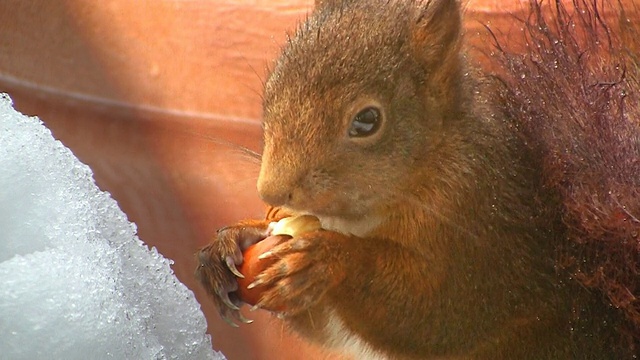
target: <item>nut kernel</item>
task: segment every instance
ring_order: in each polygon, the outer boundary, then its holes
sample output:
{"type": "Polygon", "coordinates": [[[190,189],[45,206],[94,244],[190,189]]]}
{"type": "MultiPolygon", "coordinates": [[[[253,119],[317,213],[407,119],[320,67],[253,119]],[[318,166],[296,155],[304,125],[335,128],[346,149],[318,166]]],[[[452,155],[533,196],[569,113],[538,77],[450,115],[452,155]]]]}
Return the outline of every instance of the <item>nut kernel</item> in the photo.
{"type": "Polygon", "coordinates": [[[273,225],[271,234],[274,235],[290,235],[288,236],[296,237],[305,233],[315,231],[321,229],[321,224],[319,219],[312,215],[301,215],[284,218],[273,225]]]}

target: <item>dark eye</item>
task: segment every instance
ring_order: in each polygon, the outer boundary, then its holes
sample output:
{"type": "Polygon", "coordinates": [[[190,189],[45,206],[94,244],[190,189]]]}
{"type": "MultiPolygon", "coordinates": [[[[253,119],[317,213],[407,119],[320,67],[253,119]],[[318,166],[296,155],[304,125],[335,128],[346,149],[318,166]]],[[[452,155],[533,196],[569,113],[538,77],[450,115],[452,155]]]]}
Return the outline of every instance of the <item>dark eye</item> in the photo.
{"type": "Polygon", "coordinates": [[[367,107],[362,110],[356,114],[352,121],[348,132],[350,137],[364,137],[369,136],[373,134],[380,128],[381,116],[379,109],[372,107],[367,107]]]}

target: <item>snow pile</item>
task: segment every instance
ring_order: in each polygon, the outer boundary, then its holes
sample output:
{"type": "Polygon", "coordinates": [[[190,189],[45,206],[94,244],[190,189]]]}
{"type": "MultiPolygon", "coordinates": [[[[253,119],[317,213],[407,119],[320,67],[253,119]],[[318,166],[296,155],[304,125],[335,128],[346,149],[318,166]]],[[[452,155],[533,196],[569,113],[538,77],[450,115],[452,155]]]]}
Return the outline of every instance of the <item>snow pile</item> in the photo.
{"type": "Polygon", "coordinates": [[[136,228],[128,220],[108,193],[100,191],[94,183],[90,169],[78,161],[70,151],[52,137],[50,131],[36,118],[29,118],[15,111],[8,96],[0,93],[0,359],[224,359],[212,350],[210,338],[206,333],[206,321],[192,292],[177,280],[169,266],[171,262],[163,257],[153,248],[150,252],[136,236],[136,228]]]}

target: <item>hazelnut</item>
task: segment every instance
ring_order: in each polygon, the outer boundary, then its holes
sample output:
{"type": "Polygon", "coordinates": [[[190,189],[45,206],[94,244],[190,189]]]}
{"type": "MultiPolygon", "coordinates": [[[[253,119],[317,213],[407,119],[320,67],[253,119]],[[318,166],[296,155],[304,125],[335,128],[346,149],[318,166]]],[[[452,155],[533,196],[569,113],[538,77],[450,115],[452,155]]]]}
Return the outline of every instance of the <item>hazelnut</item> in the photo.
{"type": "MultiPolygon", "coordinates": [[[[238,288],[237,293],[241,300],[251,305],[258,303],[264,291],[269,288],[258,286],[249,289],[248,286],[255,281],[255,277],[277,261],[277,258],[271,257],[260,259],[258,257],[280,243],[287,240],[305,233],[317,230],[321,228],[319,219],[311,215],[302,215],[282,219],[270,225],[271,230],[269,236],[262,240],[248,247],[243,251],[243,262],[238,269],[245,278],[238,278],[238,288]]],[[[266,309],[274,311],[281,311],[284,309],[266,309]]]]}

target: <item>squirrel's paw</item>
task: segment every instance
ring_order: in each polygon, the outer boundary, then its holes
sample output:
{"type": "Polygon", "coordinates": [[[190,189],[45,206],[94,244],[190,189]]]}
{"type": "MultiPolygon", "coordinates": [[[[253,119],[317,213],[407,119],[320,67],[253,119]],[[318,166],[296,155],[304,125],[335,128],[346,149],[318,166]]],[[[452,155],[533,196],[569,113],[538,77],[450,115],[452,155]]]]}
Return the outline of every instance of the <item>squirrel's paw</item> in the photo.
{"type": "Polygon", "coordinates": [[[240,224],[223,228],[218,231],[214,240],[208,245],[198,251],[197,256],[198,266],[196,270],[196,276],[200,282],[211,296],[214,304],[225,321],[231,325],[237,327],[236,321],[247,323],[252,322],[242,316],[239,310],[242,303],[235,292],[238,288],[237,277],[243,277],[236,267],[243,262],[242,252],[249,246],[265,238],[267,234],[267,223],[256,226],[249,226],[245,224],[240,224]]]}
{"type": "Polygon", "coordinates": [[[341,253],[344,242],[348,240],[346,236],[335,232],[323,230],[317,230],[290,239],[279,244],[261,255],[260,259],[275,258],[276,262],[258,275],[250,287],[265,287],[262,297],[255,307],[260,308],[283,309],[283,316],[295,315],[308,309],[320,302],[326,293],[341,282],[347,273],[343,265],[341,253]]]}

